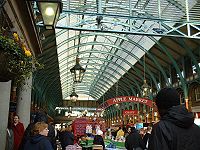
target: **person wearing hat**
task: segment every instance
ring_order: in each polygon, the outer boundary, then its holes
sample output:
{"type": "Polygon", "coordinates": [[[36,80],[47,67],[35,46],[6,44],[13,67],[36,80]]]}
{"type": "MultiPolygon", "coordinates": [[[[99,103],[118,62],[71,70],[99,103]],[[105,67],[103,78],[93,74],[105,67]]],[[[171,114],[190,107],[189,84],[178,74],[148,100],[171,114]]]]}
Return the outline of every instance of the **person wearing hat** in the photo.
{"type": "Polygon", "coordinates": [[[200,128],[195,124],[194,123],[194,117],[192,112],[188,112],[188,111],[184,105],[180,105],[180,100],[179,96],[177,92],[174,88],[165,88],[161,90],[160,90],[157,95],[155,101],[155,102],[157,106],[160,117],[160,121],[153,126],[153,128],[152,133],[150,137],[148,150],[200,150],[200,128]]]}

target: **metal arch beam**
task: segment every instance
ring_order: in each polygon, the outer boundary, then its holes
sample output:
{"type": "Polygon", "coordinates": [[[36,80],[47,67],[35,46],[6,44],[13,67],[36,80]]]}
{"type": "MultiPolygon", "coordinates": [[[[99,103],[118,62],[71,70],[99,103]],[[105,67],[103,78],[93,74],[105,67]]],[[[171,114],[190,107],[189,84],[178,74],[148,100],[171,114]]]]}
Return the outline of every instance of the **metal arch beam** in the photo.
{"type": "MultiPolygon", "coordinates": [[[[110,89],[106,92],[110,93],[109,95],[110,97],[112,93],[113,97],[114,97],[116,96],[114,91],[113,93],[110,89]]],[[[123,90],[123,91],[119,91],[120,94],[121,92],[121,95],[124,95],[124,91],[126,92],[127,94],[127,90],[123,90]]],[[[95,89],[91,92],[98,92],[97,89],[95,89]]]]}
{"type": "MultiPolygon", "coordinates": [[[[93,65],[94,64],[95,65],[99,63],[82,63],[82,65],[89,64],[89,65],[93,65]]],[[[112,70],[110,71],[115,71],[112,67],[108,67],[108,69],[112,70]]],[[[116,72],[120,77],[121,75],[117,70],[116,72]]],[[[62,74],[61,77],[66,75],[64,74],[62,74]]],[[[95,70],[90,68],[89,68],[89,70],[95,70]]],[[[103,67],[106,65],[102,64],[103,67]]],[[[61,71],[61,73],[63,72],[65,71],[61,71]]],[[[87,68],[87,70],[88,70],[88,69],[87,68]]]]}
{"type": "MultiPolygon", "coordinates": [[[[56,87],[57,85],[58,89],[60,85],[53,83],[57,80],[53,80],[55,81],[48,84],[45,85],[45,84],[42,85],[46,87],[41,91],[40,92],[42,96],[41,98],[45,100],[48,99],[45,97],[49,97],[52,93],[49,93],[48,90],[50,89],[51,91],[52,87],[51,89],[52,86],[56,87]]],[[[48,76],[50,80],[51,78],[51,80],[59,77],[56,76],[48,76]]],[[[54,96],[55,92],[55,90],[53,93],[54,96]]]]}
{"type": "MultiPolygon", "coordinates": [[[[53,82],[51,81],[53,84],[54,82],[54,86],[58,86],[58,89],[60,89],[60,84],[56,83],[55,85],[55,82],[59,80],[58,78],[55,78],[55,74],[56,75],[59,73],[54,74],[56,73],[54,72],[50,72],[47,70],[40,70],[42,71],[38,71],[38,75],[36,74],[33,79],[33,80],[37,80],[39,82],[34,82],[34,86],[36,86],[38,91],[39,91],[38,96],[39,94],[41,95],[40,98],[41,100],[38,101],[45,100],[45,98],[41,96],[45,96],[45,93],[44,93],[47,89],[48,88],[43,89],[43,88],[41,90],[41,85],[39,85],[39,83],[41,84],[41,82],[44,88],[45,87],[49,86],[50,83],[49,79],[52,78],[53,80],[53,82]],[[43,75],[41,76],[39,73],[45,74],[43,73],[48,73],[48,77],[43,75]],[[44,94],[41,94],[42,93],[44,94]]],[[[51,65],[53,66],[48,67],[52,69],[52,68],[56,68],[52,70],[58,70],[56,65],[51,65]]],[[[59,94],[60,93],[58,93],[57,98],[59,94]]]]}
{"type": "MultiPolygon", "coordinates": [[[[71,37],[68,39],[58,44],[57,48],[58,46],[58,48],[62,46],[68,42],[72,41],[79,38],[93,36],[97,35],[98,36],[102,36],[106,38],[108,36],[109,36],[122,39],[127,40],[127,38],[125,38],[122,36],[116,35],[118,34],[103,33],[93,32],[95,33],[83,33],[85,34],[81,33],[79,37],[79,35],[74,35],[76,36],[71,37]]],[[[63,51],[62,52],[57,55],[62,55],[63,51]]],[[[108,37],[107,39],[109,39],[108,37]]]]}
{"type": "MultiPolygon", "coordinates": [[[[184,88],[184,93],[186,94],[187,92],[187,87],[184,79],[181,73],[180,69],[177,64],[173,57],[172,56],[168,51],[167,48],[153,37],[148,37],[155,42],[161,49],[168,57],[172,62],[172,63],[175,68],[177,73],[179,74],[180,80],[182,84],[183,90],[184,88]]],[[[186,95],[184,96],[188,97],[188,95],[186,95]]]]}
{"type": "Polygon", "coordinates": [[[50,74],[48,75],[54,74],[57,68],[57,66],[55,65],[53,65],[48,68],[55,70],[54,72],[49,72],[46,70],[46,67],[45,70],[43,70],[39,71],[35,76],[34,74],[33,80],[37,80],[39,82],[35,83],[35,84],[37,87],[39,83],[40,83],[44,84],[45,80],[46,82],[47,76],[43,74],[46,74],[47,72],[50,74]],[[40,76],[36,75],[39,73],[40,76]]]}
{"type": "MultiPolygon", "coordinates": [[[[97,89],[94,90],[90,93],[94,93],[94,94],[98,93],[97,89]]],[[[121,92],[120,91],[120,93],[121,93],[121,92]]],[[[100,94],[100,96],[101,96],[101,95],[100,94]]]]}
{"type": "MultiPolygon", "coordinates": [[[[38,91],[34,91],[38,93],[37,96],[40,96],[39,100],[37,97],[36,99],[42,103],[46,102],[47,100],[50,101],[52,106],[54,106],[58,103],[56,101],[55,103],[55,98],[52,98],[56,96],[54,96],[46,95],[45,93],[45,99],[43,99],[43,95],[39,92],[41,91],[36,90],[38,91]],[[41,101],[42,98],[43,101],[41,101]]],[[[53,88],[51,88],[50,91],[47,91],[51,93],[53,93],[57,92],[59,96],[60,93],[57,89],[55,92],[55,90],[52,92],[51,91],[53,88]]],[[[58,95],[57,98],[59,98],[58,95]]],[[[60,100],[62,99],[57,99],[60,100]]]]}
{"type": "MultiPolygon", "coordinates": [[[[83,37],[88,36],[100,35],[103,36],[107,39],[108,39],[110,38],[106,38],[106,36],[109,36],[121,39],[130,43],[134,45],[139,48],[146,53],[147,53],[147,54],[153,61],[159,69],[163,75],[164,78],[166,83],[169,85],[171,84],[169,82],[167,76],[164,70],[160,64],[158,62],[156,58],[143,47],[129,38],[128,37],[124,37],[116,35],[110,34],[94,33],[96,34],[92,33],[84,33],[86,34],[82,34],[79,36],[80,35],[74,36],[65,41],[60,43],[61,45],[61,43],[64,44],[69,41],[74,40],[74,39],[83,37]]],[[[156,84],[157,89],[158,91],[158,88],[156,84]]]]}
{"type": "MultiPolygon", "coordinates": [[[[117,55],[113,55],[115,57],[117,56],[118,59],[122,59],[124,61],[129,63],[126,63],[130,66],[132,65],[126,60],[117,55]]],[[[80,52],[80,54],[88,53],[89,52],[93,52],[94,54],[94,51],[82,51],[84,52],[80,52]]],[[[111,53],[100,51],[102,52],[97,51],[96,52],[100,53],[104,53],[110,55],[112,55],[111,53]]],[[[128,71],[123,68],[123,69],[122,68],[119,64],[117,67],[118,67],[123,70],[125,73],[126,72],[128,71]]],[[[111,61],[106,60],[106,62],[109,62],[113,64],[114,65],[115,65],[117,64],[111,61]]],[[[105,60],[101,58],[97,58],[97,60],[101,60],[105,62],[105,60]]],[[[74,54],[72,55],[71,55],[68,57],[69,59],[69,57],[73,57],[73,55],[76,55],[74,54]]],[[[62,61],[65,61],[63,60],[68,59],[66,58],[63,58],[62,61]]],[[[90,57],[88,58],[86,59],[88,59],[92,58],[90,57]]],[[[81,59],[85,59],[87,58],[83,58],[81,59]]]]}
{"type": "MultiPolygon", "coordinates": [[[[119,59],[123,60],[123,62],[124,62],[130,66],[131,68],[132,66],[133,65],[126,60],[117,55],[114,55],[110,53],[101,51],[102,52],[96,51],[90,51],[88,52],[99,53],[103,54],[104,53],[108,55],[111,55],[118,58],[119,59]]],[[[83,54],[85,52],[84,50],[83,54]]],[[[82,52],[79,53],[82,54],[82,52]]]]}
{"type": "MultiPolygon", "coordinates": [[[[105,72],[114,78],[116,81],[117,79],[117,78],[108,72],[105,72]]],[[[108,79],[110,81],[114,84],[113,80],[109,79],[108,77],[104,76],[104,78],[108,79]]],[[[128,86],[126,85],[129,84],[128,81],[125,85],[124,83],[124,86],[128,86]]],[[[111,85],[107,83],[110,87],[111,85]]],[[[92,74],[90,73],[85,73],[88,74],[92,74]]],[[[94,74],[98,74],[96,73],[91,73],[94,74]]],[[[111,70],[115,70],[113,69],[111,68],[111,70]]],[[[68,78],[67,76],[66,78],[68,78]]],[[[63,76],[64,76],[64,75],[63,74],[63,76]]],[[[85,76],[84,75],[84,77],[85,77],[85,76]]],[[[88,81],[88,80],[87,79],[87,81],[88,81]]]]}
{"type": "MultiPolygon", "coordinates": [[[[135,82],[136,81],[134,78],[134,83],[135,83],[138,88],[139,90],[140,88],[139,86],[138,83],[135,82]]],[[[116,42],[110,42],[113,43],[115,46],[115,44],[119,38],[119,37],[114,41],[116,42]]],[[[115,53],[119,50],[117,49],[113,50],[116,51],[112,54],[117,54],[115,53]]],[[[130,86],[131,90],[134,91],[132,86],[130,86]]],[[[104,72],[106,69],[106,68],[102,68],[104,72]]],[[[110,92],[108,91],[103,95],[107,94],[105,95],[109,95],[106,93],[110,92]]],[[[129,74],[128,70],[127,72],[126,70],[126,74],[129,74]]],[[[109,59],[113,59],[114,56],[113,56],[109,59]]],[[[98,80],[94,83],[97,83],[99,79],[98,77],[98,80]]],[[[120,80],[123,76],[124,76],[125,75],[121,76],[120,80]]],[[[102,97],[101,95],[100,100],[102,97]]],[[[111,48],[110,52],[112,50],[111,48]]],[[[108,63],[107,66],[109,66],[108,63]]],[[[122,40],[121,39],[121,41],[122,41],[122,40]]],[[[120,43],[121,43],[121,42],[120,41],[120,43]]],[[[107,49],[107,48],[106,47],[106,49],[107,49]]],[[[107,57],[108,59],[108,56],[107,57]]],[[[116,61],[117,61],[117,60],[116,59],[116,61]]],[[[102,74],[102,73],[101,72],[101,74],[102,74]]],[[[112,87],[111,88],[112,90],[112,87]]]]}
{"type": "MultiPolygon", "coordinates": [[[[121,47],[111,44],[104,43],[98,42],[90,42],[86,43],[81,43],[80,45],[76,45],[72,47],[70,47],[70,49],[75,47],[75,48],[79,46],[80,48],[80,46],[91,45],[101,45],[114,47],[121,50],[125,52],[134,58],[143,66],[144,64],[144,62],[143,62],[136,56],[125,49],[121,47]]],[[[156,86],[157,84],[156,79],[155,78],[151,72],[148,68],[146,68],[148,73],[151,77],[153,81],[155,84],[156,86]]],[[[132,64],[131,65],[132,67],[132,64]]]]}
{"type": "MultiPolygon", "coordinates": [[[[42,79],[43,81],[45,80],[43,79],[42,79]]],[[[52,67],[52,66],[51,65],[51,67],[52,67]]],[[[52,70],[52,69],[51,68],[51,70],[52,70]]],[[[54,69],[53,68],[53,70],[54,70],[54,69]]]]}
{"type": "MultiPolygon", "coordinates": [[[[171,84],[169,82],[167,76],[164,70],[160,64],[158,62],[157,58],[155,57],[150,53],[149,52],[148,50],[147,50],[143,47],[135,42],[129,38],[126,38],[130,41],[129,42],[135,45],[147,54],[151,59],[154,63],[159,69],[163,75],[164,78],[166,83],[169,85],[171,84]]],[[[158,91],[158,87],[156,84],[157,89],[158,91]]]]}
{"type": "MultiPolygon", "coordinates": [[[[190,46],[186,45],[185,41],[184,40],[179,38],[178,41],[179,41],[179,45],[180,45],[186,50],[194,64],[197,70],[197,73],[200,77],[200,68],[198,64],[198,62],[193,53],[192,52],[192,48],[191,50],[190,46]]],[[[198,48],[199,50],[199,47],[198,48]]]]}
{"type": "MultiPolygon", "coordinates": [[[[76,30],[80,31],[97,32],[107,33],[124,34],[131,34],[138,35],[151,36],[174,37],[180,37],[187,38],[200,39],[199,35],[198,37],[199,31],[197,34],[191,35],[183,33],[180,30],[180,28],[187,25],[191,25],[196,27],[197,29],[198,27],[198,23],[200,22],[181,22],[175,21],[173,22],[180,23],[181,23],[181,25],[175,28],[173,26],[169,26],[170,30],[168,31],[162,32],[156,33],[158,32],[141,32],[142,30],[137,31],[121,30],[103,30],[97,29],[83,28],[79,27],[61,26],[57,25],[56,28],[57,29],[61,29],[76,30]]],[[[41,27],[44,27],[44,25],[40,23],[36,24],[41,27]]],[[[153,19],[154,23],[157,23],[158,21],[153,19]]],[[[166,25],[162,20],[161,24],[163,25],[164,24],[166,25]]],[[[132,28],[130,26],[128,27],[128,23],[127,26],[126,24],[127,28],[128,28],[132,28]]],[[[142,19],[142,21],[146,21],[146,17],[145,19],[142,19]]],[[[167,20],[164,22],[168,22],[167,20]]],[[[139,20],[138,18],[137,20],[139,20]]],[[[163,27],[164,29],[164,26],[163,27]]]]}
{"type": "MultiPolygon", "coordinates": [[[[156,58],[155,60],[155,57],[148,52],[148,50],[146,50],[146,49],[135,42],[126,37],[124,37],[116,35],[109,35],[111,34],[105,35],[106,34],[102,35],[102,33],[99,34],[98,32],[98,34],[94,33],[96,34],[92,33],[94,34],[89,33],[85,33],[87,34],[84,34],[79,37],[78,35],[76,36],[74,36],[63,42],[62,44],[68,42],[77,38],[79,38],[87,36],[101,35],[103,36],[110,36],[122,39],[135,45],[143,51],[149,55],[149,56],[154,62],[160,70],[162,73],[166,81],[166,83],[170,84],[168,80],[165,72],[164,71],[164,70],[158,62],[156,58]]],[[[155,84],[157,88],[158,90],[157,84],[155,84]]]]}
{"type": "MultiPolygon", "coordinates": [[[[106,84],[100,83],[99,84],[103,86],[100,87],[101,89],[98,90],[101,91],[102,88],[106,86],[104,85],[106,84]]],[[[88,82],[88,79],[87,82],[82,82],[84,83],[91,84],[91,82],[88,82]]],[[[108,79],[110,78],[105,77],[108,79]]],[[[109,84],[108,82],[107,84],[109,84]]],[[[109,89],[108,87],[107,89],[109,89]]],[[[90,72],[90,74],[91,74],[91,73],[90,72]]],[[[107,81],[106,80],[106,82],[107,82],[107,81]]],[[[87,85],[87,87],[88,87],[88,86],[87,85]]],[[[96,88],[97,88],[97,87],[96,86],[96,88]]],[[[63,87],[63,89],[64,89],[64,88],[63,87]]]]}
{"type": "MultiPolygon", "coordinates": [[[[114,71],[120,76],[122,76],[122,74],[121,74],[116,70],[112,69],[114,68],[108,67],[107,67],[109,70],[114,71]]],[[[120,67],[121,70],[123,68],[119,65],[115,63],[113,64],[118,66],[116,67],[120,67]]],[[[66,75],[64,73],[63,75],[61,70],[61,74],[62,74],[61,77],[66,75]]],[[[94,63],[86,63],[89,64],[90,65],[94,63]]],[[[104,63],[103,66],[105,66],[104,63]]],[[[116,80],[118,79],[116,78],[115,78],[116,80]]],[[[85,63],[81,63],[84,64],[85,64],[85,63]]],[[[85,50],[84,52],[86,52],[85,50]]],[[[97,64],[96,62],[95,64],[97,64]]],[[[109,53],[108,52],[108,54],[109,54],[109,53]]]]}
{"type": "MultiPolygon", "coordinates": [[[[135,45],[141,49],[143,51],[149,55],[149,56],[154,62],[156,64],[163,75],[165,80],[168,85],[170,85],[169,80],[168,82],[167,76],[160,64],[156,61],[158,60],[154,58],[156,57],[154,57],[144,48],[135,42],[131,40],[128,38],[123,38],[120,36],[114,36],[109,34],[109,36],[110,36],[122,39],[135,45]]],[[[87,36],[92,36],[96,35],[107,36],[105,35],[100,34],[96,34],[86,33],[88,34],[83,34],[83,36],[82,35],[79,37],[78,35],[76,36],[72,36],[74,37],[67,39],[70,41],[74,39],[84,37],[87,36]]],[[[158,89],[157,83],[156,85],[157,89],[158,89]]],[[[66,40],[65,42],[61,42],[63,43],[67,42],[66,40]]]]}
{"type": "MultiPolygon", "coordinates": [[[[101,85],[101,88],[105,87],[105,84],[102,83],[99,83],[101,85]]],[[[63,90],[65,90],[65,87],[69,85],[65,85],[63,86],[63,90]]],[[[126,84],[123,84],[123,86],[127,87],[127,90],[129,87],[128,88],[126,84]]],[[[83,82],[83,83],[87,83],[88,84],[90,83],[91,84],[91,82],[83,82]]],[[[86,87],[90,87],[89,85],[85,85],[86,87]]],[[[106,81],[106,84],[109,85],[109,83],[106,81]]],[[[107,76],[106,79],[109,79],[107,76]]],[[[107,89],[109,89],[108,86],[107,89]]],[[[92,74],[91,72],[90,74],[92,74]]],[[[78,89],[78,87],[76,89],[78,89]]],[[[89,81],[89,80],[86,80],[89,81]]],[[[112,80],[111,80],[112,83],[112,80]]],[[[68,94],[66,93],[66,94],[68,94]]],[[[94,73],[93,74],[94,74],[94,73]]],[[[89,76],[90,77],[90,76],[89,76]]],[[[83,85],[84,86],[84,85],[83,85]]],[[[80,86],[79,86],[80,87],[80,86]]],[[[91,90],[90,90],[91,91],[91,90]]],[[[101,91],[101,90],[100,90],[101,91]]],[[[103,92],[103,91],[102,91],[103,92]]]]}
{"type": "Polygon", "coordinates": [[[123,96],[127,95],[126,96],[131,94],[126,90],[123,89],[125,88],[118,88],[118,92],[122,93],[121,94],[120,96],[120,94],[116,95],[116,92],[114,88],[113,88],[109,90],[109,94],[110,92],[113,93],[112,96],[110,93],[109,96],[112,97],[123,96]],[[120,92],[121,91],[125,91],[125,92],[120,92]],[[127,94],[124,93],[126,92],[127,93],[127,94]],[[120,90],[121,89],[123,90],[120,90]],[[114,92],[112,92],[112,91],[113,91],[114,92]]]}
{"type": "MultiPolygon", "coordinates": [[[[56,73],[54,72],[48,72],[48,75],[47,72],[44,71],[43,74],[45,74],[45,76],[40,74],[42,76],[37,77],[39,76],[35,77],[35,79],[33,79],[38,81],[34,84],[38,87],[42,87],[39,85],[43,84],[42,85],[49,83],[50,82],[46,82],[47,80],[45,79],[48,79],[50,75],[54,75],[56,73]]],[[[50,68],[56,70],[57,68],[57,66],[52,67],[50,68]]],[[[42,90],[41,88],[40,90],[42,90]]]]}
{"type": "MultiPolygon", "coordinates": [[[[102,86],[101,87],[99,86],[95,87],[98,88],[99,91],[104,92],[102,91],[104,89],[105,85],[102,83],[98,83],[102,86]],[[103,89],[102,89],[102,88],[103,88],[103,89]]],[[[86,81],[81,83],[86,84],[92,83],[88,81],[86,81]]],[[[65,90],[65,88],[67,85],[63,87],[63,90],[65,90]]],[[[108,84],[110,83],[106,82],[108,86],[108,84]]],[[[89,88],[88,91],[89,92],[90,92],[89,88]]],[[[71,93],[67,93],[65,94],[69,94],[71,93]]],[[[86,87],[88,87],[87,85],[86,87]]],[[[106,90],[106,89],[105,88],[105,90],[106,90]]]]}

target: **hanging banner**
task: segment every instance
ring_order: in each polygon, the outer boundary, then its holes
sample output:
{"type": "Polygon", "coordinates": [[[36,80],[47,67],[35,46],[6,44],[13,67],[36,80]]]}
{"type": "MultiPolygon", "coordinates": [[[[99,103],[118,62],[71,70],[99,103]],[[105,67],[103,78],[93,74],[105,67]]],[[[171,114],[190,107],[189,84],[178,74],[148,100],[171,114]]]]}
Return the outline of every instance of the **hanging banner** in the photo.
{"type": "Polygon", "coordinates": [[[134,116],[132,115],[138,115],[138,111],[136,110],[123,110],[123,116],[130,115],[134,116]]]}
{"type": "Polygon", "coordinates": [[[116,104],[126,102],[132,102],[144,104],[150,107],[153,107],[153,103],[152,100],[146,99],[148,98],[143,98],[132,96],[120,96],[118,97],[112,98],[108,100],[102,104],[101,104],[97,110],[104,109],[105,109],[110,106],[116,104]]]}

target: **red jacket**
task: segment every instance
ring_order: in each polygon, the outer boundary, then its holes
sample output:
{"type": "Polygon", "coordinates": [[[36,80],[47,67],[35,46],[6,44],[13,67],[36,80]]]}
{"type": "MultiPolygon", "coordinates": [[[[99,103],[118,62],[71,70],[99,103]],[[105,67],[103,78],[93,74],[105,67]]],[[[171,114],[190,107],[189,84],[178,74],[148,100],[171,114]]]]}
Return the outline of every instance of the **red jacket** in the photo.
{"type": "Polygon", "coordinates": [[[19,148],[19,146],[23,137],[24,131],[24,127],[22,123],[20,122],[15,126],[14,124],[13,126],[12,130],[13,128],[14,138],[14,150],[18,150],[19,148]]]}

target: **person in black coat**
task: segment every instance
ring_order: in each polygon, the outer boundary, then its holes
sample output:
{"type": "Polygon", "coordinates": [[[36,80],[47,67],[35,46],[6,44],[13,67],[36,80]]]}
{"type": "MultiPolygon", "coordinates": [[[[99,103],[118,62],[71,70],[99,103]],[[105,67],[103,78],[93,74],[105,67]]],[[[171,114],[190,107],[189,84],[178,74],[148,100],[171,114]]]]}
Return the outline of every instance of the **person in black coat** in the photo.
{"type": "Polygon", "coordinates": [[[60,133],[60,140],[62,148],[62,150],[65,150],[66,146],[70,145],[74,145],[74,135],[73,135],[71,126],[67,127],[66,128],[62,133],[61,135],[60,133]]]}
{"type": "Polygon", "coordinates": [[[147,131],[143,138],[143,141],[147,149],[148,147],[149,140],[151,133],[152,127],[148,126],[147,129],[147,131]]]}
{"type": "Polygon", "coordinates": [[[102,145],[103,147],[104,150],[105,148],[105,144],[102,136],[100,136],[104,134],[103,133],[101,130],[98,130],[97,133],[98,134],[94,136],[93,144],[96,145],[102,145]]]}
{"type": "Polygon", "coordinates": [[[150,137],[148,150],[200,150],[200,128],[196,125],[194,123],[194,117],[192,113],[193,112],[188,112],[188,111],[184,105],[180,105],[180,99],[178,94],[176,90],[172,88],[163,88],[157,95],[155,101],[161,118],[160,121],[153,126],[153,129],[150,137]]]}
{"type": "Polygon", "coordinates": [[[145,149],[145,146],[143,141],[142,138],[138,132],[135,128],[136,127],[131,127],[131,131],[130,133],[126,138],[125,142],[125,146],[127,150],[132,150],[136,149],[141,150],[145,149]]]}
{"type": "Polygon", "coordinates": [[[46,122],[44,123],[48,124],[48,130],[49,130],[47,138],[50,142],[51,143],[53,148],[55,149],[53,150],[56,150],[56,143],[55,130],[53,126],[49,124],[48,123],[48,119],[47,114],[43,111],[38,111],[36,114],[35,119],[34,117],[34,122],[29,124],[24,133],[24,134],[20,147],[20,149],[23,149],[24,143],[31,137],[32,133],[33,126],[38,122],[46,122]]]}
{"type": "Polygon", "coordinates": [[[32,131],[33,134],[24,144],[23,150],[53,150],[53,148],[50,142],[46,137],[47,136],[49,131],[48,129],[48,125],[46,123],[42,122],[36,122],[38,123],[34,124],[32,131]]]}

